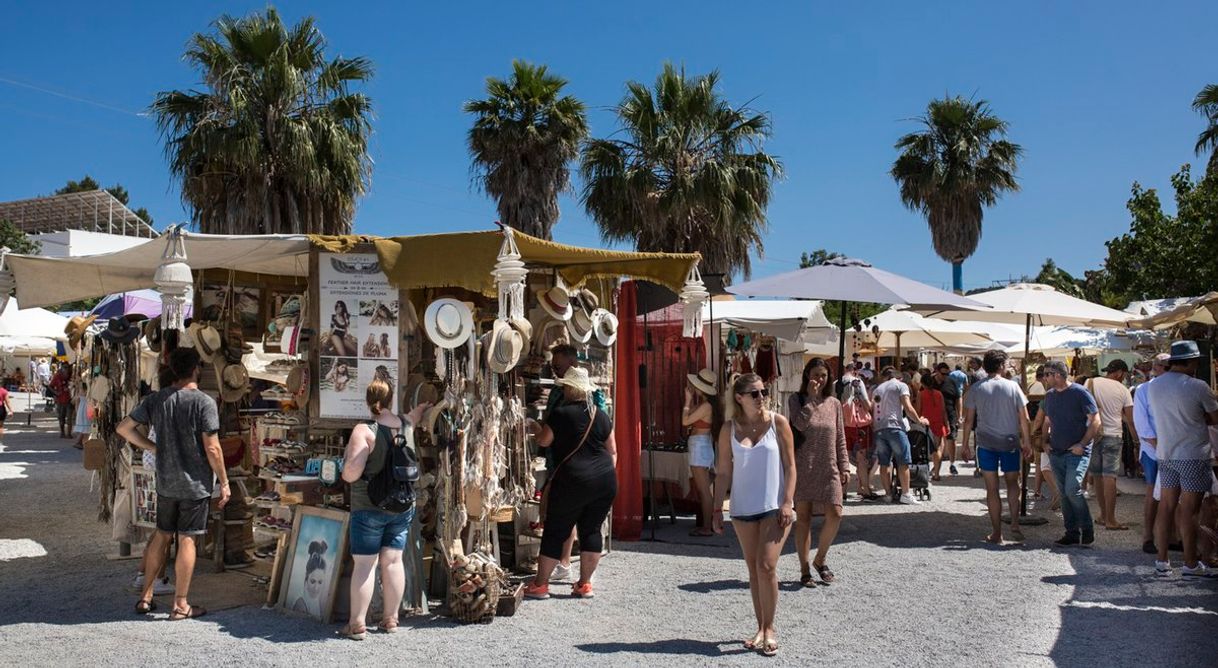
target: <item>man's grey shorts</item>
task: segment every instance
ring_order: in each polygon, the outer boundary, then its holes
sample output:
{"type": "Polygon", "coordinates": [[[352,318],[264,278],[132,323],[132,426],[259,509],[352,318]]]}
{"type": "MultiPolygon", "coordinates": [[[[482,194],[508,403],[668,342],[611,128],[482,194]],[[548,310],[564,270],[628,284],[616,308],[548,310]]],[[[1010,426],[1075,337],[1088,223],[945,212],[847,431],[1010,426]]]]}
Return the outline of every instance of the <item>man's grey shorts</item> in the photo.
{"type": "Polygon", "coordinates": [[[1110,477],[1117,477],[1120,466],[1123,442],[1121,437],[1109,436],[1103,436],[1096,441],[1092,448],[1091,458],[1088,471],[1093,475],[1100,475],[1110,477]]]}

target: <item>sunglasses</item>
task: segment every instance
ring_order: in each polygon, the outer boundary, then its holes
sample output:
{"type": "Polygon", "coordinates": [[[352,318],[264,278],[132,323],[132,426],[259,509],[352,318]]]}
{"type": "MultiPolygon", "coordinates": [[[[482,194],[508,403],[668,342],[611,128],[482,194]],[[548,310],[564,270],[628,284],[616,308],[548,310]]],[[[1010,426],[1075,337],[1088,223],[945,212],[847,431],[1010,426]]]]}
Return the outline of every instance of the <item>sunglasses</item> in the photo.
{"type": "Polygon", "coordinates": [[[754,390],[743,393],[742,394],[746,396],[750,396],[754,399],[759,399],[763,397],[767,397],[768,399],[770,393],[768,389],[763,388],[759,390],[754,390]]]}

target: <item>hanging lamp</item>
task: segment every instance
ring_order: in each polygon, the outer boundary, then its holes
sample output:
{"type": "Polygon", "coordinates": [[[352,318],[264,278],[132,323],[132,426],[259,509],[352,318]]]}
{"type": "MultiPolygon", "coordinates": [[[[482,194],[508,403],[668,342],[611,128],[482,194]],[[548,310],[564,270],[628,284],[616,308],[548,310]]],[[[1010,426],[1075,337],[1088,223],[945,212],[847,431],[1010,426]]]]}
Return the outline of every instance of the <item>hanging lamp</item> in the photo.
{"type": "Polygon", "coordinates": [[[498,287],[499,306],[498,317],[503,320],[524,318],[524,299],[526,288],[527,269],[514,239],[514,229],[502,224],[504,237],[492,275],[495,279],[498,287]]]}
{"type": "Polygon", "coordinates": [[[701,338],[704,324],[702,306],[709,298],[710,294],[706,289],[696,263],[694,264],[687,275],[686,281],[679,296],[679,300],[683,305],[683,335],[687,338],[701,338]]]}
{"type": "Polygon", "coordinates": [[[166,248],[162,256],[162,262],[155,271],[154,281],[162,300],[162,316],[161,323],[163,330],[183,330],[186,303],[193,283],[190,266],[186,262],[187,258],[181,225],[174,226],[168,231],[166,248]]]}

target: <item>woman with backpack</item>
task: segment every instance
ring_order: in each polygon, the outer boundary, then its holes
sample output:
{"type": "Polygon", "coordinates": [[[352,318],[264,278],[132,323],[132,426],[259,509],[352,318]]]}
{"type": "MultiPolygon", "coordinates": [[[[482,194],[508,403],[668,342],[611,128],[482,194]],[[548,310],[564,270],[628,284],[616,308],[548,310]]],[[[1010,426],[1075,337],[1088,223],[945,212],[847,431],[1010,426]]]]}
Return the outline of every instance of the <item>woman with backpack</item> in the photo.
{"type": "Polygon", "coordinates": [[[379,625],[380,632],[393,633],[398,625],[397,613],[404,595],[405,581],[403,554],[415,512],[408,485],[395,485],[392,464],[413,459],[413,430],[430,404],[422,403],[404,417],[393,413],[393,387],[381,378],[374,378],[366,389],[366,401],[373,419],[354,426],[345,451],[342,478],[350,484],[350,549],[354,563],[350,591],[350,617],[338,635],[354,640],[363,640],[366,635],[366,619],[375,584],[374,571],[379,563],[382,585],[383,617],[379,625]],[[385,466],[391,466],[387,482],[385,466]]]}
{"type": "Polygon", "coordinates": [[[813,515],[823,515],[825,519],[821,532],[817,552],[811,564],[824,585],[834,582],[834,575],[825,562],[826,556],[840,526],[845,488],[849,481],[850,462],[847,452],[842,406],[832,392],[834,382],[829,367],[823,359],[813,358],[804,367],[800,391],[789,399],[788,412],[793,433],[800,434],[795,439],[796,486],[794,495],[796,516],[795,529],[796,550],[801,566],[800,582],[806,587],[815,587],[817,583],[811,572],[809,557],[811,546],[811,523],[813,515]]]}
{"type": "Polygon", "coordinates": [[[847,450],[856,468],[856,489],[861,500],[874,501],[879,499],[880,495],[874,493],[871,483],[874,472],[878,465],[873,446],[873,405],[864,381],[857,377],[851,377],[849,381],[844,383],[840,397],[843,413],[847,450]]]}

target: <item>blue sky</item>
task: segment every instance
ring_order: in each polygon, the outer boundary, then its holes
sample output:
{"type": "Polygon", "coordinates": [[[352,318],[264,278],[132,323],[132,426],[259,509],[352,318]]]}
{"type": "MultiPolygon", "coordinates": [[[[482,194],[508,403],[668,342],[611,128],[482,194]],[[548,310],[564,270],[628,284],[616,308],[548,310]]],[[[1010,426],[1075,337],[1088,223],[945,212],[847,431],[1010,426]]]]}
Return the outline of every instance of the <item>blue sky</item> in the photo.
{"type": "MultiPolygon", "coordinates": [[[[1196,161],[1191,150],[1203,123],[1188,105],[1201,86],[1218,81],[1212,43],[1218,3],[1071,2],[985,3],[796,3],[652,2],[283,3],[279,8],[289,20],[314,14],[336,54],[369,56],[378,72],[368,91],[376,105],[373,184],[356,213],[356,232],[384,235],[487,228],[496,217],[494,204],[471,187],[462,102],[482,94],[485,76],[506,76],[513,57],[548,64],[590,108],[592,134],[603,137],[617,129],[610,108],[621,98],[626,80],[652,81],[665,60],[684,64],[691,73],[720,69],[726,96],[772,114],[774,134],[766,149],[782,158],[787,171],[769,210],[771,229],[754,277],[795,269],[801,252],[824,246],[940,287],[950,284],[950,267],[934,256],[923,220],[902,208],[889,175],[895,139],[916,126],[906,120],[921,113],[929,99],[947,92],[984,97],[1011,125],[1011,136],[1027,150],[1020,174],[1023,190],[987,212],[981,246],[965,267],[966,288],[1035,271],[1048,255],[1074,273],[1098,266],[1105,254],[1103,241],[1128,230],[1126,202],[1133,180],[1163,190],[1180,164],[1196,161]]],[[[151,119],[137,115],[159,90],[193,87],[198,77],[180,59],[186,40],[223,12],[241,15],[265,7],[260,3],[62,3],[9,3],[0,54],[0,201],[44,194],[84,174],[129,188],[133,206],[147,206],[159,227],[186,219],[151,119]]],[[[566,197],[555,239],[581,245],[602,245],[575,197],[566,197]]]]}

